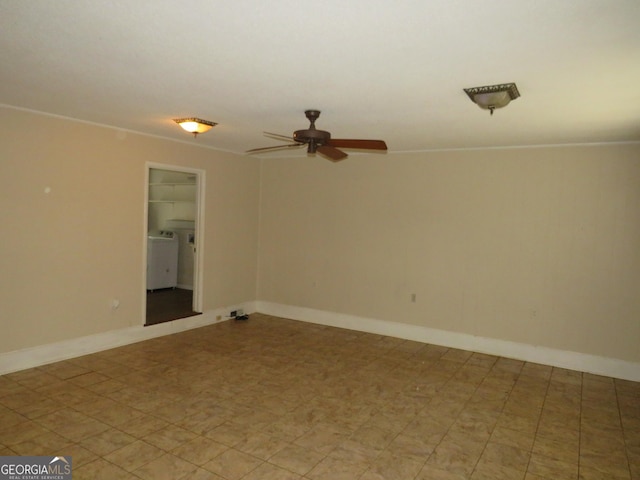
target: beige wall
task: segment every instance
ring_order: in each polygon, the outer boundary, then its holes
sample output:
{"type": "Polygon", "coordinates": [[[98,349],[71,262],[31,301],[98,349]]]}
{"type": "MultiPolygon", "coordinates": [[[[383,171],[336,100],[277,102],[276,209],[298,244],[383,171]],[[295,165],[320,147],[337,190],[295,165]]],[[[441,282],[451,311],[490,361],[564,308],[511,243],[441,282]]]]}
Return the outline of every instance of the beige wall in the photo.
{"type": "Polygon", "coordinates": [[[263,160],[260,235],[258,300],[403,323],[540,346],[640,362],[640,144],[624,145],[471,151],[355,156],[335,165],[320,158],[263,160]]]}
{"type": "Polygon", "coordinates": [[[97,126],[0,107],[0,195],[3,238],[0,244],[0,353],[142,324],[145,161],[205,169],[206,180],[203,306],[205,311],[254,300],[311,308],[638,362],[640,353],[640,144],[625,145],[353,156],[336,165],[319,157],[259,160],[97,126]],[[119,310],[110,310],[111,299],[121,301],[119,310]]]}
{"type": "Polygon", "coordinates": [[[189,145],[12,109],[0,108],[0,219],[3,232],[0,244],[0,353],[143,324],[143,274],[145,167],[147,161],[206,170],[206,180],[203,306],[205,311],[255,299],[260,164],[255,160],[189,145]],[[120,300],[119,310],[110,310],[111,299],[120,300]]]}

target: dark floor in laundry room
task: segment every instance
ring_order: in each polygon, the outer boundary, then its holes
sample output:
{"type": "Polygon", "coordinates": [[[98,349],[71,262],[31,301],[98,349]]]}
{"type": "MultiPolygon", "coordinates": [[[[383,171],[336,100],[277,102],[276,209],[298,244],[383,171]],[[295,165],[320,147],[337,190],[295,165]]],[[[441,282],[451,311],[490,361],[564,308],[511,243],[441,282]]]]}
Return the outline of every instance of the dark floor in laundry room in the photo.
{"type": "Polygon", "coordinates": [[[179,288],[169,288],[147,292],[146,321],[145,325],[147,326],[187,317],[198,315],[201,313],[193,311],[192,307],[193,297],[193,291],[179,288]]]}

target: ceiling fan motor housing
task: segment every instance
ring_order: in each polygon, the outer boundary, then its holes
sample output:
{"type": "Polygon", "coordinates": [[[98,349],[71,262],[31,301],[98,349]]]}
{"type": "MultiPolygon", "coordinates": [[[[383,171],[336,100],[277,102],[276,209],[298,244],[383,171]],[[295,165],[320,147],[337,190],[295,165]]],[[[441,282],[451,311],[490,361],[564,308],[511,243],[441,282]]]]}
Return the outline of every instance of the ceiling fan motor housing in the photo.
{"type": "Polygon", "coordinates": [[[328,131],[318,130],[315,127],[315,121],[319,116],[321,112],[318,110],[306,110],[305,114],[310,123],[309,129],[303,130],[298,130],[293,133],[293,137],[294,141],[308,144],[308,153],[315,153],[317,147],[328,144],[331,137],[330,133],[328,131]]]}
{"type": "Polygon", "coordinates": [[[293,137],[294,141],[309,144],[309,153],[315,153],[316,146],[326,145],[329,141],[331,137],[330,133],[326,131],[318,130],[314,129],[298,130],[293,133],[293,137]]]}

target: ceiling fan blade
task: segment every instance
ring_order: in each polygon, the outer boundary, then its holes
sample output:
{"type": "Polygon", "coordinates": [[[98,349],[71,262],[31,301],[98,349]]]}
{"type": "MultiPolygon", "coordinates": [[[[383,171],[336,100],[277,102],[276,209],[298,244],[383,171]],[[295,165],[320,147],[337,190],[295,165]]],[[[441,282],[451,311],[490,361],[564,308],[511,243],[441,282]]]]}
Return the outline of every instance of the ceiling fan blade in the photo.
{"type": "Polygon", "coordinates": [[[382,150],[387,150],[387,146],[385,142],[381,140],[352,139],[333,139],[333,138],[328,141],[330,146],[345,148],[365,149],[382,150]]]}
{"type": "Polygon", "coordinates": [[[249,153],[264,152],[272,150],[284,149],[294,147],[299,147],[303,145],[305,145],[301,143],[293,143],[295,144],[277,145],[279,146],[264,147],[248,150],[244,153],[249,153]]]}
{"type": "Polygon", "coordinates": [[[292,137],[274,133],[268,132],[263,132],[264,136],[281,140],[290,141],[292,141],[292,137]]]}
{"type": "Polygon", "coordinates": [[[348,155],[340,150],[332,146],[329,145],[317,146],[317,151],[328,158],[332,161],[336,162],[345,159],[348,155]]]}

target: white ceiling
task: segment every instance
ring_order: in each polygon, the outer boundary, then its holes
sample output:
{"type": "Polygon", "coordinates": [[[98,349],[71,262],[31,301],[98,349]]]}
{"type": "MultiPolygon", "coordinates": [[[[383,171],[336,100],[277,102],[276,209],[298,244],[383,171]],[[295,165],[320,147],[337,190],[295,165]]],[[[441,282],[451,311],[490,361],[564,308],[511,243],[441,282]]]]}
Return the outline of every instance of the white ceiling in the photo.
{"type": "Polygon", "coordinates": [[[632,141],[640,141],[640,0],[331,0],[189,0],[0,0],[0,103],[189,142],[239,154],[250,148],[280,144],[262,135],[263,130],[288,135],[309,125],[302,111],[311,108],[323,110],[316,127],[330,131],[335,138],[383,138],[394,152],[460,148],[632,141]],[[491,116],[468,99],[462,88],[516,81],[521,97],[491,116]],[[170,119],[192,115],[220,123],[216,128],[194,140],[170,119]]]}

